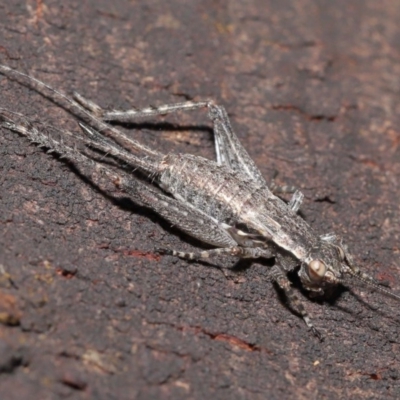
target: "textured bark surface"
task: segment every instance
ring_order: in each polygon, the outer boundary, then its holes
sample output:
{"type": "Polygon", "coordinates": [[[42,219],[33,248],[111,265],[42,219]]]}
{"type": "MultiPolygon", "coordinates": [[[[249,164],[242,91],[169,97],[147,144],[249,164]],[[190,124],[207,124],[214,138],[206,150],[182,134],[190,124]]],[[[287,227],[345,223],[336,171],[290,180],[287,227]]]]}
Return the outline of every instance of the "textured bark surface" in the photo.
{"type": "MultiPolygon", "coordinates": [[[[270,264],[232,268],[235,260],[218,259],[213,266],[156,256],[155,246],[188,250],[199,245],[148,211],[132,205],[106,181],[104,194],[93,184],[89,174],[38,149],[23,138],[4,129],[0,133],[0,399],[134,399],[156,398],[277,399],[394,399],[400,397],[399,349],[400,337],[399,303],[355,285],[352,292],[342,289],[320,302],[303,297],[316,325],[326,335],[323,344],[310,334],[301,319],[288,310],[282,297],[266,279],[270,264]]],[[[362,0],[236,1],[94,1],[15,1],[0,5],[0,62],[27,71],[67,93],[76,90],[106,107],[126,107],[210,98],[226,106],[238,136],[267,178],[279,171],[278,182],[299,186],[306,196],[301,213],[320,233],[334,231],[343,236],[360,265],[376,278],[389,281],[393,290],[400,294],[400,127],[400,2],[362,0]]],[[[129,132],[150,146],[214,157],[210,126],[204,112],[194,112],[132,127],[129,132]]],[[[79,129],[74,118],[34,92],[0,76],[0,105],[59,127],[79,129]]]]}

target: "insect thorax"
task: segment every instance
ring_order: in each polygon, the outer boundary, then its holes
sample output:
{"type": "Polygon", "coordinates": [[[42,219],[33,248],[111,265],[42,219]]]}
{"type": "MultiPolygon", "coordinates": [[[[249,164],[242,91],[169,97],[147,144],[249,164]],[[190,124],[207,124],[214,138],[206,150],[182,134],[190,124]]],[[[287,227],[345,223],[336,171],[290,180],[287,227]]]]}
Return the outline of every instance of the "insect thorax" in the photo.
{"type": "Polygon", "coordinates": [[[316,240],[310,228],[304,221],[288,208],[287,204],[273,194],[266,186],[262,186],[240,173],[236,172],[225,166],[201,157],[185,154],[169,154],[164,158],[162,172],[159,177],[160,186],[176,198],[184,201],[222,223],[226,223],[232,226],[242,225],[246,226],[248,232],[260,234],[267,240],[271,240],[294,254],[299,259],[303,259],[316,240]]]}

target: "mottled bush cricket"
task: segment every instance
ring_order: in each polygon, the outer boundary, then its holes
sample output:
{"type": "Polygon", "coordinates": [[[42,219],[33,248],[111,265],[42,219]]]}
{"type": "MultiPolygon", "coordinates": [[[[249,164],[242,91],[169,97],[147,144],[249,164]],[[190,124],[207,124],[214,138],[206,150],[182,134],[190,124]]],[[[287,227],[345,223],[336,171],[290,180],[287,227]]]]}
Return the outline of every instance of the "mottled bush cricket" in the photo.
{"type": "Polygon", "coordinates": [[[109,177],[115,185],[127,193],[135,203],[149,208],[189,235],[214,247],[215,249],[190,253],[173,250],[163,250],[161,252],[191,260],[211,258],[216,255],[227,255],[242,258],[275,258],[275,263],[268,275],[285,293],[293,309],[298,312],[315,335],[321,338],[319,331],[314,327],[304,307],[290,283],[287,273],[299,267],[298,274],[303,287],[314,294],[322,295],[327,287],[350,281],[354,278],[400,301],[399,296],[382,287],[371,277],[360,270],[340,238],[333,234],[319,235],[297,214],[304,195],[296,190],[287,204],[276,195],[280,188],[268,185],[253,161],[240,143],[232,129],[225,109],[210,101],[188,102],[124,111],[107,111],[76,93],[71,98],[32,77],[5,66],[0,66],[0,73],[32,88],[66,109],[85,123],[80,124],[82,132],[78,134],[63,132],[74,137],[79,142],[129,165],[147,175],[156,187],[142,181],[123,170],[118,172],[92,159],[87,153],[68,146],[15,114],[1,110],[1,126],[26,136],[30,141],[57,153],[68,160],[94,168],[109,177]],[[146,146],[127,136],[108,123],[130,123],[142,118],[205,108],[213,125],[216,155],[216,162],[198,156],[175,153],[163,154],[146,146]]]}

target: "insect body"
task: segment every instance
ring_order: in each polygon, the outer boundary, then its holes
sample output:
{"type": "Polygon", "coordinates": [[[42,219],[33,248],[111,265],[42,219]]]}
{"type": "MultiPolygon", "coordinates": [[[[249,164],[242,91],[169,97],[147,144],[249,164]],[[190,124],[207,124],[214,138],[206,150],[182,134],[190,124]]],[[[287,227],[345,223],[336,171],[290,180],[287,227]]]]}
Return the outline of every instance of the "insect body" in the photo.
{"type": "Polygon", "coordinates": [[[50,98],[86,123],[81,125],[83,134],[74,134],[74,138],[95,149],[112,156],[146,174],[159,188],[152,187],[123,171],[117,172],[93,160],[82,152],[67,146],[29,124],[16,122],[15,116],[5,111],[1,112],[3,126],[26,136],[31,140],[75,162],[91,166],[107,175],[116,185],[129,194],[134,202],[148,207],[191,236],[215,247],[211,250],[189,253],[173,250],[162,250],[162,252],[190,259],[201,259],[223,254],[244,258],[275,257],[275,263],[270,272],[270,278],[284,290],[294,309],[301,314],[308,327],[320,338],[320,334],[313,326],[302,304],[293,290],[286,274],[299,266],[298,274],[304,288],[317,294],[323,294],[324,289],[353,277],[399,300],[400,296],[378,286],[374,279],[361,271],[355,264],[345,245],[333,234],[319,236],[297,213],[303,198],[302,193],[296,190],[288,204],[275,195],[283,188],[268,185],[260,172],[234,133],[224,108],[211,102],[189,102],[125,111],[105,111],[97,105],[77,94],[71,99],[36,79],[5,66],[0,66],[0,73],[24,83],[50,98]],[[216,162],[195,155],[171,153],[165,154],[149,148],[128,137],[106,122],[133,122],[140,118],[190,110],[206,108],[213,125],[215,140],[216,162]]]}

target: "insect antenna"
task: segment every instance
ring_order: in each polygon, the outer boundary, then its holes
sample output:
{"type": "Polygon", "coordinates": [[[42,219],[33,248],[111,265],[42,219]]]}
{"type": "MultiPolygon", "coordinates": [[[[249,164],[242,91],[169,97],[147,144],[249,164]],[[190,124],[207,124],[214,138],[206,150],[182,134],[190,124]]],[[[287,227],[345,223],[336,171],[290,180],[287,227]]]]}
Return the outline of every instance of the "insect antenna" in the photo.
{"type": "Polygon", "coordinates": [[[400,296],[394,293],[390,290],[386,289],[381,286],[379,286],[379,284],[372,282],[368,276],[362,276],[360,272],[358,273],[350,269],[346,272],[353,278],[354,278],[367,286],[368,286],[398,301],[400,301],[400,296]]]}

